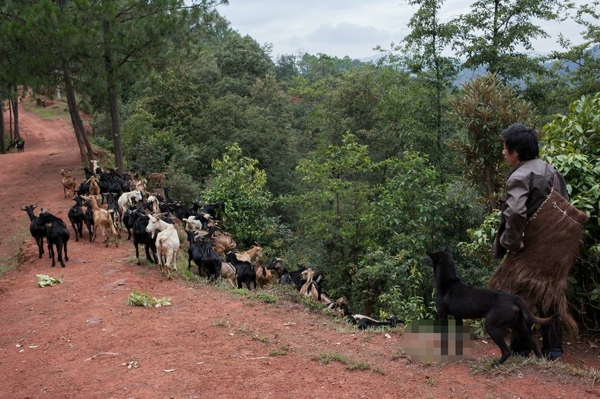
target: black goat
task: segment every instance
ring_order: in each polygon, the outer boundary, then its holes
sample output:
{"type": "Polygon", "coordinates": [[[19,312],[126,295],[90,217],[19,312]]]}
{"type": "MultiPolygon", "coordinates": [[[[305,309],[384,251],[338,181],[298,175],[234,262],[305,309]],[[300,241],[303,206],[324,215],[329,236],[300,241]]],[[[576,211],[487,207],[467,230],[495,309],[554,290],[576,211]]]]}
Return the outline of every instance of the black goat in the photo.
{"type": "Polygon", "coordinates": [[[46,234],[48,249],[52,263],[53,268],[55,265],[55,257],[54,246],[56,249],[58,260],[62,267],[65,267],[65,261],[68,261],[67,243],[70,237],[70,233],[65,222],[61,219],[46,211],[41,213],[38,218],[44,225],[46,229],[46,234]],[[63,249],[64,251],[64,261],[63,258],[63,249]]]}
{"type": "Polygon", "coordinates": [[[117,232],[117,237],[120,238],[120,234],[122,229],[121,222],[122,217],[121,216],[121,210],[118,204],[116,199],[118,194],[113,192],[109,192],[102,195],[106,198],[107,209],[110,213],[111,219],[112,217],[113,224],[117,232]]]}
{"type": "Polygon", "coordinates": [[[23,138],[19,138],[15,143],[15,147],[17,151],[17,152],[22,153],[24,152],[24,148],[25,142],[23,138]]]}
{"type": "MultiPolygon", "coordinates": [[[[291,272],[286,269],[283,264],[283,260],[279,258],[273,258],[267,266],[267,269],[275,271],[280,279],[280,285],[290,284],[294,285],[299,291],[306,281],[302,276],[302,272],[308,269],[304,266],[300,266],[297,270],[291,272]]],[[[316,287],[320,287],[320,283],[322,282],[324,277],[322,273],[316,271],[313,276],[313,281],[316,285],[316,287]]],[[[318,288],[319,292],[320,294],[320,288],[318,288]]]]}
{"type": "Polygon", "coordinates": [[[200,214],[205,213],[211,216],[213,220],[220,220],[220,215],[225,209],[225,204],[221,202],[213,204],[209,204],[200,209],[201,210],[197,213],[200,214]]]}
{"type": "Polygon", "coordinates": [[[76,195],[72,198],[76,203],[69,209],[68,214],[69,221],[70,221],[75,232],[76,242],[78,242],[79,237],[82,237],[83,226],[85,218],[85,214],[82,208],[82,202],[83,202],[82,198],[76,195]]]}
{"type": "Polygon", "coordinates": [[[146,232],[146,228],[149,222],[149,217],[143,214],[139,211],[131,213],[130,218],[133,218],[132,236],[133,234],[133,243],[135,248],[137,261],[137,265],[140,265],[139,250],[139,244],[144,244],[146,259],[153,263],[157,264],[158,262],[156,244],[155,236],[152,236],[150,233],[146,232]]]}
{"type": "Polygon", "coordinates": [[[242,289],[242,284],[245,284],[249,291],[251,288],[251,284],[253,284],[255,289],[257,288],[256,271],[254,267],[250,262],[240,261],[238,260],[235,251],[230,251],[226,253],[226,258],[229,263],[233,265],[236,270],[237,277],[238,289],[242,289]]]}
{"type": "Polygon", "coordinates": [[[184,220],[182,219],[187,218],[192,215],[191,214],[190,210],[186,205],[179,202],[174,202],[176,203],[170,204],[168,206],[168,210],[176,216],[179,220],[184,220]]]}
{"type": "MultiPolygon", "coordinates": [[[[214,229],[197,241],[201,254],[199,261],[193,260],[198,266],[199,270],[199,274],[206,273],[206,274],[210,280],[213,276],[215,281],[220,277],[222,260],[213,247],[211,237],[214,229]]],[[[193,231],[192,234],[192,240],[196,240],[193,236],[193,231]]],[[[190,237],[190,232],[188,232],[188,240],[190,237]]]]}
{"type": "Polygon", "coordinates": [[[94,229],[93,208],[91,204],[87,201],[84,202],[85,206],[86,204],[86,209],[84,213],[84,222],[88,231],[89,237],[89,241],[92,242],[93,233],[94,229]]]}
{"type": "Polygon", "coordinates": [[[198,216],[200,213],[200,205],[201,205],[198,201],[194,201],[192,204],[192,208],[190,210],[190,215],[193,216],[198,216]]]}
{"type": "Polygon", "coordinates": [[[188,270],[191,270],[191,262],[193,261],[198,267],[198,274],[201,275],[200,261],[202,257],[202,249],[198,243],[195,239],[195,235],[194,231],[189,230],[191,231],[187,231],[187,236],[189,244],[188,253],[188,270]]]}
{"type": "Polygon", "coordinates": [[[135,220],[137,220],[137,217],[132,214],[136,213],[138,208],[137,207],[133,205],[129,205],[125,211],[123,215],[123,224],[127,231],[128,235],[127,240],[130,240],[132,236],[132,230],[135,220]]]}
{"type": "Polygon", "coordinates": [[[41,259],[44,252],[44,241],[43,241],[46,236],[46,229],[45,227],[34,214],[33,210],[37,207],[37,203],[25,206],[21,206],[21,210],[25,210],[30,220],[30,232],[32,236],[35,240],[38,247],[39,255],[41,259]]]}

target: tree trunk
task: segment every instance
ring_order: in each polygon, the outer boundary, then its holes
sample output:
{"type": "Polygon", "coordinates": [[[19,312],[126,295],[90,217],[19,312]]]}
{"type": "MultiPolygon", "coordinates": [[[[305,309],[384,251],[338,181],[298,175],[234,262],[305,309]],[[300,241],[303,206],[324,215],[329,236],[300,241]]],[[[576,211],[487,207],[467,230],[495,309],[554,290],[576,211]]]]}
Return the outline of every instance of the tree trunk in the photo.
{"type": "Polygon", "coordinates": [[[93,155],[93,151],[89,142],[85,137],[86,133],[78,109],[73,85],[68,64],[66,60],[63,59],[62,65],[65,88],[71,121],[74,129],[80,152],[82,163],[91,168],[90,159],[93,155]]]}
{"type": "Polygon", "coordinates": [[[14,140],[13,129],[13,122],[12,124],[13,116],[12,107],[13,107],[11,91],[11,87],[9,85],[8,90],[8,95],[7,100],[9,115],[9,135],[11,144],[14,140]]]}
{"type": "Polygon", "coordinates": [[[114,144],[115,168],[118,173],[122,173],[124,169],[120,132],[120,120],[118,108],[118,102],[116,86],[116,79],[114,75],[114,71],[112,55],[109,45],[109,32],[110,26],[108,21],[104,21],[103,27],[104,39],[104,53],[105,67],[107,75],[107,82],[112,131],[114,144]]]}
{"type": "Polygon", "coordinates": [[[12,108],[14,119],[14,139],[15,141],[19,139],[20,137],[19,129],[18,116],[18,94],[16,90],[16,85],[15,88],[15,93],[17,96],[15,102],[15,96],[11,94],[11,100],[13,105],[12,108]]]}
{"type": "Polygon", "coordinates": [[[2,92],[0,90],[0,149],[2,154],[6,154],[7,151],[5,139],[4,115],[4,108],[2,92]]]}

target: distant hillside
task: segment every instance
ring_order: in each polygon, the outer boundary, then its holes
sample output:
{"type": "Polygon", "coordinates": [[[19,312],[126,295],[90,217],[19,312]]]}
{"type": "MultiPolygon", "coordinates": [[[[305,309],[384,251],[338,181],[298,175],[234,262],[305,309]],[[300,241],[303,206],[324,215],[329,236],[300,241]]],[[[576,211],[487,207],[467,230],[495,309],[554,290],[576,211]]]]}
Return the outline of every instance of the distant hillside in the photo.
{"type": "MultiPolygon", "coordinates": [[[[486,70],[484,67],[480,67],[476,69],[461,69],[457,75],[454,83],[457,87],[469,81],[478,76],[486,74],[486,70]]],[[[369,57],[359,59],[360,62],[367,63],[375,63],[384,56],[381,54],[376,54],[369,57]]],[[[565,69],[572,71],[578,70],[579,65],[573,62],[568,61],[564,62],[565,69]]],[[[597,45],[592,48],[591,52],[596,59],[600,59],[600,45],[597,45]]],[[[555,61],[549,61],[544,64],[547,69],[551,68],[555,61]]]]}

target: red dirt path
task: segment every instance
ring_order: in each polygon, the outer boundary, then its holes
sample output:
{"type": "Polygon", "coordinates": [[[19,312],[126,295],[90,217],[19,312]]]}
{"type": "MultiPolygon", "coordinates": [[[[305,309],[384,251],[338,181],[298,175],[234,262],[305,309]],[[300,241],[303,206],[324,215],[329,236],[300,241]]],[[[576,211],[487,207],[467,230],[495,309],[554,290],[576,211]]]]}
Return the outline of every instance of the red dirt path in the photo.
{"type": "MultiPolygon", "coordinates": [[[[494,343],[477,342],[474,358],[460,362],[425,364],[411,361],[402,354],[402,329],[385,332],[359,332],[338,321],[310,312],[301,305],[283,300],[271,305],[236,295],[223,288],[162,278],[156,267],[136,266],[132,243],[122,239],[120,246],[105,248],[100,241],[89,243],[87,233],[76,243],[72,231],[66,268],[52,268],[46,254],[38,260],[36,246],[28,231],[29,220],[19,206],[38,202],[37,214],[42,206],[65,220],[72,201],[64,198],[59,171],[63,168],[76,174],[78,181],[83,181],[75,138],[67,119],[42,119],[22,109],[19,126],[26,143],[25,152],[0,155],[0,203],[3,207],[3,225],[0,231],[0,266],[15,264],[18,254],[23,263],[0,278],[0,398],[403,398],[588,398],[600,396],[600,390],[590,377],[577,377],[557,369],[528,363],[506,373],[474,374],[472,365],[476,359],[498,357],[500,353],[494,343]],[[126,298],[136,288],[158,298],[171,297],[172,306],[160,308],[126,307],[126,298]],[[320,364],[313,356],[328,353],[342,354],[356,361],[369,363],[371,371],[350,371],[341,363],[320,364]],[[51,287],[37,288],[36,274],[63,276],[64,283],[51,287]]],[[[562,362],[581,368],[598,368],[600,364],[598,348],[588,339],[581,338],[568,345],[562,362]]]]}

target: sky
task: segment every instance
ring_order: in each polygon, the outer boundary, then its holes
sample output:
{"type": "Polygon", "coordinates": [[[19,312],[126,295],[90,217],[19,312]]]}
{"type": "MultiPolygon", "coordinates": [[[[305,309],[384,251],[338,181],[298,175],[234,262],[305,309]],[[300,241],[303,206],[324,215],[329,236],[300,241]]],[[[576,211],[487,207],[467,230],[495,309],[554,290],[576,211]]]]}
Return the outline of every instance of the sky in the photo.
{"type": "MultiPolygon", "coordinates": [[[[408,5],[405,0],[229,0],[229,5],[216,8],[220,14],[230,21],[232,28],[243,35],[249,35],[262,45],[268,43],[272,45],[272,57],[277,59],[277,55],[307,53],[316,55],[320,53],[341,58],[348,56],[353,59],[366,59],[379,53],[372,49],[378,45],[388,51],[392,42],[399,43],[410,31],[407,24],[417,8],[408,5]]],[[[552,50],[561,50],[557,43],[558,36],[561,32],[572,40],[575,45],[581,43],[581,28],[572,21],[550,24],[543,21],[538,23],[553,37],[535,42],[535,54],[545,54],[552,50]]],[[[441,10],[440,17],[441,22],[445,22],[459,15],[468,13],[472,1],[458,0],[446,0],[441,10]]],[[[586,0],[577,0],[577,4],[586,0]]]]}

